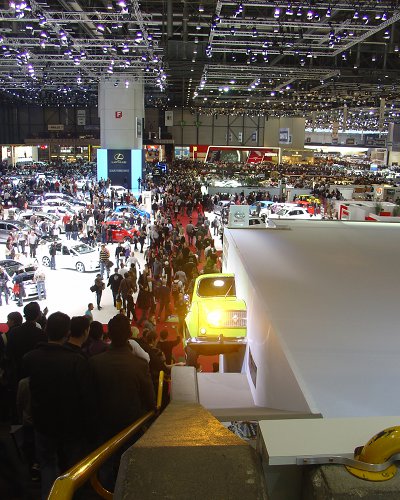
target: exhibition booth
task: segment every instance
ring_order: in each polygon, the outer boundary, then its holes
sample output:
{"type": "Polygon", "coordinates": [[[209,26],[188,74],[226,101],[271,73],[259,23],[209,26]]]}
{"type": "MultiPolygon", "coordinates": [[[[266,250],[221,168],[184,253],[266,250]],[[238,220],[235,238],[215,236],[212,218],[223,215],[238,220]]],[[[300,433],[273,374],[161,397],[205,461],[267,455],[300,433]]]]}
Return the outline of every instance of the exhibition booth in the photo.
{"type": "Polygon", "coordinates": [[[389,380],[395,379],[400,351],[400,338],[397,333],[397,327],[388,318],[396,317],[398,309],[397,299],[398,279],[396,274],[397,250],[400,244],[400,229],[390,224],[382,224],[334,221],[298,221],[276,221],[276,228],[255,229],[251,228],[225,229],[224,240],[223,271],[235,273],[238,296],[246,301],[248,314],[247,339],[248,343],[241,373],[233,374],[218,374],[218,378],[208,373],[208,386],[202,381],[205,405],[210,408],[223,405],[223,401],[230,401],[230,406],[238,407],[242,405],[309,414],[320,414],[325,418],[399,415],[400,405],[397,399],[388,396],[387,385],[389,380]],[[210,387],[211,383],[214,396],[209,402],[210,387]],[[240,388],[236,395],[233,386],[240,388]]]}

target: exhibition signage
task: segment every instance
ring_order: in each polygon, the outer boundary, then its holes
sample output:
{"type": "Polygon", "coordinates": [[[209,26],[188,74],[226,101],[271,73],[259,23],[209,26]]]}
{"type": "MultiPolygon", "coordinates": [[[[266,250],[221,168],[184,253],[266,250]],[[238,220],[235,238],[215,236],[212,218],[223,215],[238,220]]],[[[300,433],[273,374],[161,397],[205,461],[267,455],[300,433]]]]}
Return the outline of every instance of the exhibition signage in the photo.
{"type": "Polygon", "coordinates": [[[173,111],[165,111],[165,126],[173,126],[173,111]]]}
{"type": "Polygon", "coordinates": [[[116,111],[115,114],[115,118],[117,119],[121,119],[123,115],[122,111],[116,111]]]}
{"type": "Polygon", "coordinates": [[[117,150],[109,149],[108,152],[108,175],[111,180],[113,185],[119,185],[129,189],[131,189],[131,150],[117,150]]]}
{"type": "Polygon", "coordinates": [[[279,131],[279,143],[282,144],[290,144],[292,143],[292,139],[290,135],[290,129],[288,128],[280,128],[279,131]]]}
{"type": "Polygon", "coordinates": [[[249,205],[231,205],[229,209],[229,219],[228,228],[249,227],[249,205]]]}

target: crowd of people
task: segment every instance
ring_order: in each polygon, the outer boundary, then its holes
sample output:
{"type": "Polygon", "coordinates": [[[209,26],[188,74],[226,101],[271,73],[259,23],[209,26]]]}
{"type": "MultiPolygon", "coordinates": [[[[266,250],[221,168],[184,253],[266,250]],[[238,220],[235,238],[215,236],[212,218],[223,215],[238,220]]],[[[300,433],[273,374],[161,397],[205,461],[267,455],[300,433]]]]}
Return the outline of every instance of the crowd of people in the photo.
{"type": "MultiPolygon", "coordinates": [[[[93,286],[99,310],[104,290],[110,288],[116,308],[106,328],[93,319],[93,303],[89,304],[85,314],[71,318],[64,312],[55,312],[46,317],[38,302],[28,302],[23,309],[24,319],[19,311],[9,313],[7,320],[8,330],[0,337],[1,369],[1,421],[23,424],[23,452],[32,477],[40,471],[42,498],[46,498],[56,477],[96,447],[154,407],[159,374],[162,369],[168,377],[172,366],[184,363],[175,359],[173,349],[181,342],[187,306],[186,294],[190,294],[199,272],[219,272],[221,263],[210,232],[210,224],[204,212],[213,200],[202,194],[197,179],[173,168],[157,185],[149,181],[146,187],[152,191],[152,221],[135,219],[134,224],[144,239],[141,246],[139,239],[131,243],[100,244],[99,259],[102,264],[93,286]],[[174,338],[164,326],[165,320],[178,327],[174,338]],[[144,264],[140,264],[136,252],[143,253],[144,264]],[[114,261],[113,273],[109,265],[110,259],[114,261]]],[[[106,214],[107,196],[98,196],[99,204],[79,211],[84,231],[96,209],[100,218],[106,214]]],[[[23,494],[29,482],[25,472],[26,481],[15,481],[9,476],[9,489],[23,494]]],[[[100,473],[105,485],[110,483],[113,472],[108,464],[100,473]]],[[[163,405],[168,403],[168,384],[163,392],[163,405]]],[[[103,190],[103,186],[94,186],[95,195],[103,190]]]]}

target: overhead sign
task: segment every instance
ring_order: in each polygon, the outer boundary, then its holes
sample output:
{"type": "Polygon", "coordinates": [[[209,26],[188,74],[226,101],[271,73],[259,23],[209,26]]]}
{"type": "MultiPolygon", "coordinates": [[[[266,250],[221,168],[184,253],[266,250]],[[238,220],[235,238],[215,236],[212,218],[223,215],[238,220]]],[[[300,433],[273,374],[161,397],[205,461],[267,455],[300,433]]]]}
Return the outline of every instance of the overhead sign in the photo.
{"type": "Polygon", "coordinates": [[[123,115],[122,111],[115,111],[115,118],[117,119],[121,119],[123,115]]]}
{"type": "Polygon", "coordinates": [[[292,138],[290,134],[290,129],[288,128],[280,128],[279,131],[279,143],[282,144],[291,144],[292,142],[292,138]]]}
{"type": "Polygon", "coordinates": [[[53,125],[48,125],[48,131],[63,131],[64,129],[64,125],[62,124],[51,124],[53,125]]]}
{"type": "Polygon", "coordinates": [[[86,124],[86,110],[82,109],[82,110],[77,109],[77,125],[80,126],[85,126],[86,124]]]}
{"type": "Polygon", "coordinates": [[[165,111],[165,126],[173,126],[173,111],[165,111]]]}

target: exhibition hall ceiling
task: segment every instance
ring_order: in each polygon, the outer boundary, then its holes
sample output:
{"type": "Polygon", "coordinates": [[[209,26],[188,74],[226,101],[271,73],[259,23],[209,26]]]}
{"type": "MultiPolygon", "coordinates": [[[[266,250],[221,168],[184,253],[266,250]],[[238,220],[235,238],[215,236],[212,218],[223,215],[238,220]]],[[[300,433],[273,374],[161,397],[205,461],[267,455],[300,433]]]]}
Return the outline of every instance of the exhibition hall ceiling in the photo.
{"type": "Polygon", "coordinates": [[[0,3],[0,88],[3,100],[48,105],[92,105],[97,103],[98,82],[102,77],[112,79],[116,85],[128,86],[133,78],[143,78],[145,84],[146,106],[156,106],[160,108],[186,107],[203,114],[263,114],[269,116],[305,116],[312,127],[321,127],[346,115],[349,127],[373,129],[386,128],[388,122],[400,118],[400,34],[399,30],[400,2],[386,0],[364,1],[302,1],[220,0],[216,1],[164,0],[47,0],[13,0],[0,3]]]}

